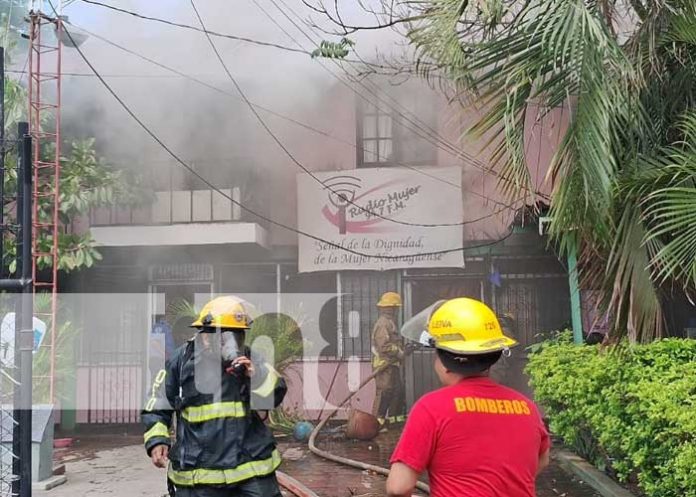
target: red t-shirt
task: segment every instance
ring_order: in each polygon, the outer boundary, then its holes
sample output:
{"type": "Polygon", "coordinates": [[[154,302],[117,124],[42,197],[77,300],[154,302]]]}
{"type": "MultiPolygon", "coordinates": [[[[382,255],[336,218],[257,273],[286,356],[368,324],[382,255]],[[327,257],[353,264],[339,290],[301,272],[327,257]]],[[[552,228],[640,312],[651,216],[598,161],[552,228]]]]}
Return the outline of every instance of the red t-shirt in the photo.
{"type": "Polygon", "coordinates": [[[535,404],[519,393],[483,377],[463,379],[457,384],[428,393],[418,400],[411,410],[399,442],[391,458],[391,463],[400,462],[419,472],[428,469],[432,497],[534,497],[536,474],[539,456],[549,448],[549,437],[535,404]]]}

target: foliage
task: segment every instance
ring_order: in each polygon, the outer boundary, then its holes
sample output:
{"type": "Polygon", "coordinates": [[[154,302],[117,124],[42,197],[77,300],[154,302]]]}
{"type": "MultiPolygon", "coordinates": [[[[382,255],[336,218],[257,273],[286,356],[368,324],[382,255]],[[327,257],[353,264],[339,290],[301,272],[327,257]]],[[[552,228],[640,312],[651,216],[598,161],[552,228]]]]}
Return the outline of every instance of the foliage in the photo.
{"type": "MultiPolygon", "coordinates": [[[[571,117],[548,173],[553,186],[550,233],[565,251],[581,240],[580,272],[585,286],[604,289],[603,305],[614,318],[614,331],[627,330],[630,338],[648,340],[664,333],[661,286],[667,279],[693,289],[695,233],[693,229],[694,202],[693,179],[673,180],[674,169],[694,169],[693,157],[689,153],[693,139],[686,125],[696,117],[692,110],[696,89],[692,76],[696,68],[693,52],[696,17],[690,2],[631,2],[632,7],[606,2],[567,0],[508,2],[501,8],[478,10],[465,2],[447,0],[424,3],[425,21],[411,27],[408,34],[422,60],[435,60],[460,90],[472,91],[479,96],[484,116],[470,131],[478,137],[492,137],[493,165],[501,174],[500,188],[510,196],[535,191],[525,153],[525,121],[530,114],[538,121],[555,108],[562,107],[571,117]],[[618,35],[614,25],[621,13],[629,34],[618,35]],[[460,28],[456,22],[466,17],[474,25],[460,28]],[[635,181],[651,171],[653,181],[635,181]]],[[[428,77],[434,65],[426,65],[421,74],[428,77]]]]}
{"type": "Polygon", "coordinates": [[[573,346],[570,331],[555,339],[547,342],[531,356],[527,370],[536,396],[550,420],[551,430],[582,455],[602,469],[607,468],[623,481],[636,481],[644,492],[651,497],[696,497],[696,369],[696,340],[664,339],[645,345],[621,346],[610,349],[602,349],[596,346],[573,346]]]}
{"type": "Polygon", "coordinates": [[[193,303],[191,303],[184,299],[179,299],[169,304],[165,310],[168,321],[172,324],[183,318],[190,318],[192,323],[198,315],[198,312],[193,303]]]}
{"type": "MultiPolygon", "coordinates": [[[[62,401],[71,400],[71,385],[75,385],[76,377],[76,371],[75,352],[76,340],[82,330],[59,308],[55,340],[55,367],[54,374],[55,400],[62,401]]],[[[42,347],[34,354],[33,367],[33,374],[35,378],[33,382],[33,404],[50,403],[54,401],[50,396],[50,383],[51,347],[42,347]]],[[[49,295],[37,293],[35,297],[35,313],[49,313],[51,304],[49,295]]],[[[45,320],[47,327],[47,333],[50,333],[51,325],[50,320],[45,320]]],[[[43,344],[50,343],[50,337],[46,336],[43,344]]]]}
{"type": "MultiPolygon", "coordinates": [[[[116,204],[133,204],[145,199],[147,193],[139,184],[139,178],[111,168],[95,153],[95,139],[83,139],[66,144],[67,154],[61,158],[60,187],[60,206],[58,214],[59,233],[58,238],[58,269],[67,271],[90,266],[101,257],[89,232],[81,233],[70,229],[72,223],[81,216],[87,215],[91,208],[116,204]]],[[[13,79],[5,78],[5,132],[8,137],[16,139],[17,123],[26,117],[26,89],[13,79]]],[[[6,194],[5,205],[6,223],[16,224],[16,205],[12,194],[17,191],[17,154],[10,150],[6,156],[6,170],[4,186],[6,194]]],[[[54,184],[48,184],[43,188],[39,203],[38,218],[33,221],[47,224],[53,223],[53,200],[54,184]]],[[[4,264],[12,274],[16,271],[16,245],[14,237],[6,236],[4,242],[4,264]]],[[[40,229],[38,243],[38,252],[49,253],[53,246],[53,238],[48,229],[40,229]]],[[[52,264],[52,256],[38,257],[39,269],[48,269],[52,264]]],[[[46,161],[54,154],[50,146],[43,146],[41,152],[46,161]]]]}
{"type": "Polygon", "coordinates": [[[531,171],[538,170],[527,154],[530,123],[560,127],[560,138],[546,178],[552,187],[550,235],[564,253],[579,247],[579,275],[583,286],[601,292],[601,309],[609,314],[617,340],[623,333],[638,342],[665,335],[664,303],[670,290],[678,288],[688,293],[696,291],[696,192],[694,188],[694,122],[696,118],[696,8],[691,0],[646,1],[540,0],[408,0],[396,3],[382,0],[382,9],[368,11],[378,22],[373,25],[346,27],[336,5],[320,1],[314,9],[342,33],[388,28],[400,31],[413,47],[412,65],[418,73],[460,103],[470,117],[472,102],[479,117],[467,133],[481,139],[491,153],[491,167],[499,178],[499,189],[511,199],[523,198],[534,205],[537,195],[531,171]],[[552,120],[541,120],[553,112],[552,120]]]}
{"type": "Polygon", "coordinates": [[[349,54],[350,49],[354,46],[354,42],[344,36],[339,42],[321,41],[320,46],[311,53],[311,57],[314,58],[320,57],[322,58],[343,59],[349,54]]]}
{"type": "Polygon", "coordinates": [[[303,420],[301,417],[296,414],[285,409],[280,408],[269,412],[269,423],[275,432],[291,435],[294,431],[296,423],[303,420]]]}
{"type": "MultiPolygon", "coordinates": [[[[271,353],[276,367],[282,370],[292,360],[302,356],[304,345],[299,324],[291,317],[286,314],[270,313],[262,315],[255,319],[249,332],[247,338],[247,344],[253,344],[255,339],[259,337],[266,337],[271,340],[265,343],[272,344],[273,351],[265,351],[271,353]]],[[[261,348],[265,347],[262,343],[261,348]]]]}

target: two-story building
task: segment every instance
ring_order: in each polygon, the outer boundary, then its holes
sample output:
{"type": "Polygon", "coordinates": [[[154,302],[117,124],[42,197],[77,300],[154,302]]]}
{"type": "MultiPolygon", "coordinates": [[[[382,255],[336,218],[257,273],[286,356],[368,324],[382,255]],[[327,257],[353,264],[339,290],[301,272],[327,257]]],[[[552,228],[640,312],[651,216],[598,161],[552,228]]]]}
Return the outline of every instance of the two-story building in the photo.
{"type": "MultiPolygon", "coordinates": [[[[78,423],[132,423],[138,420],[138,408],[147,388],[152,350],[151,332],[156,322],[167,321],[177,343],[190,336],[187,314],[181,312],[182,302],[199,303],[212,294],[266,295],[263,312],[299,313],[305,295],[322,295],[320,310],[297,318],[301,328],[315,329],[307,355],[285,370],[292,388],[285,406],[313,417],[324,402],[306,397],[327,394],[329,402],[340,400],[357,381],[347,365],[356,363],[362,377],[370,373],[371,331],[378,312],[375,303],[384,291],[397,291],[405,298],[400,321],[439,299],[460,296],[478,297],[515,320],[515,333],[520,343],[503,381],[523,390],[527,388],[522,369],[525,359],[524,347],[538,339],[537,334],[565,326],[570,318],[567,274],[563,264],[548,249],[534,218],[521,216],[523,202],[510,203],[496,191],[497,178],[480,143],[461,138],[477,113],[447,101],[422,83],[412,83],[355,92],[336,84],[291,116],[294,122],[261,112],[291,158],[252,120],[244,121],[246,141],[253,142],[258,154],[232,139],[225,159],[218,157],[221,139],[213,127],[197,136],[196,156],[182,156],[200,177],[195,176],[166,154],[140,157],[143,181],[152,189],[153,195],[137,206],[114,206],[92,212],[87,224],[103,257],[94,267],[69,276],[64,285],[66,291],[83,294],[83,317],[99,309],[99,326],[86,327],[79,341],[76,406],[78,423]],[[111,306],[89,304],[109,294],[121,295],[111,306]],[[217,152],[206,157],[207,139],[217,152]]],[[[530,121],[527,153],[539,192],[545,193],[543,179],[562,120],[558,115],[559,125],[551,131],[530,121]]],[[[418,351],[408,359],[404,374],[409,404],[436,385],[429,352],[418,351]]],[[[372,399],[371,385],[357,396],[354,405],[370,411],[372,399]]]]}

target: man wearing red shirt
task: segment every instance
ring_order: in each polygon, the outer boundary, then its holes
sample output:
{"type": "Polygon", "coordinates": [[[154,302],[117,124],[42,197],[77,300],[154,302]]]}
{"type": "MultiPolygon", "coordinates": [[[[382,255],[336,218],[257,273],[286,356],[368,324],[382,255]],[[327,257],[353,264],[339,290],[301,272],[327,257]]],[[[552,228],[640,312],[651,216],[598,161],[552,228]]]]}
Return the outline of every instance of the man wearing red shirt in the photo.
{"type": "Polygon", "coordinates": [[[406,338],[436,348],[435,370],[444,387],[421,397],[412,408],[400,440],[391,458],[392,465],[387,484],[388,497],[410,496],[422,471],[428,470],[432,497],[535,497],[535,476],[549,463],[549,437],[535,404],[517,392],[494,382],[487,377],[490,367],[517,342],[504,336],[494,313],[484,304],[473,299],[459,298],[434,304],[404,325],[402,333],[406,338]]]}

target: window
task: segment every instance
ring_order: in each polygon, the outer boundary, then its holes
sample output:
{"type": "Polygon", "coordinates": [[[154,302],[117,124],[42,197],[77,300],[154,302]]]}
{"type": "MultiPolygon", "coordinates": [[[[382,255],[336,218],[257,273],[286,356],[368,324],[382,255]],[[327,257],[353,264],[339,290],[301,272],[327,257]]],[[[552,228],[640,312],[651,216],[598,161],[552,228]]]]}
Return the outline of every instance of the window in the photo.
{"type": "Polygon", "coordinates": [[[437,137],[434,101],[423,94],[399,89],[399,104],[385,98],[373,103],[359,99],[357,113],[357,167],[376,167],[402,164],[417,165],[436,165],[436,144],[437,137]]]}
{"type": "Polygon", "coordinates": [[[371,103],[363,102],[361,108],[359,123],[360,130],[359,134],[361,145],[358,151],[360,164],[372,164],[387,163],[393,161],[393,142],[394,138],[393,133],[394,129],[392,115],[388,113],[371,103]]]}

